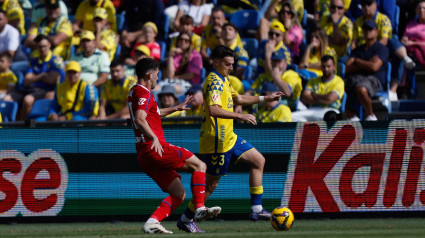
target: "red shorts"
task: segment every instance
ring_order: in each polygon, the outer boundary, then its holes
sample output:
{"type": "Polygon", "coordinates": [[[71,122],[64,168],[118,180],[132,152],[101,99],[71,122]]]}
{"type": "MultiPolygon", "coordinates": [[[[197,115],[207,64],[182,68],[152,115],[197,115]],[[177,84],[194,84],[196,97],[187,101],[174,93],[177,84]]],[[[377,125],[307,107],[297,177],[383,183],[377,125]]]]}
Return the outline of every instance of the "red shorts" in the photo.
{"type": "Polygon", "coordinates": [[[186,160],[194,154],[184,148],[172,145],[168,143],[162,145],[163,149],[162,157],[157,153],[149,148],[152,146],[148,144],[148,148],[145,150],[142,149],[138,151],[138,160],[141,167],[143,171],[155,181],[164,192],[166,189],[175,178],[182,178],[175,170],[182,167],[186,164],[186,160]]]}

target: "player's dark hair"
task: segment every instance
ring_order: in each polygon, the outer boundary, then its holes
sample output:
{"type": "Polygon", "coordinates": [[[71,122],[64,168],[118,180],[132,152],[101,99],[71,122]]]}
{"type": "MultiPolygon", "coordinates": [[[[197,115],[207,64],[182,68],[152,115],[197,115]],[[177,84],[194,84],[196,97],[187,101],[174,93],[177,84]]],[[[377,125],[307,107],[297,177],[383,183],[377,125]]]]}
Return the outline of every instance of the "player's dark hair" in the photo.
{"type": "Polygon", "coordinates": [[[136,64],[135,69],[136,74],[139,79],[143,79],[144,77],[149,71],[158,69],[159,67],[158,63],[153,59],[151,58],[142,58],[144,59],[140,59],[136,64]]]}
{"type": "Polygon", "coordinates": [[[223,45],[217,45],[213,50],[211,54],[211,58],[214,59],[222,59],[229,56],[232,57],[236,56],[235,55],[235,51],[230,48],[223,45]]]}
{"type": "Polygon", "coordinates": [[[50,44],[51,43],[49,38],[48,37],[48,36],[41,34],[39,34],[39,36],[38,34],[34,40],[34,42],[39,43],[43,40],[47,40],[50,44]]]}
{"type": "Polygon", "coordinates": [[[111,68],[119,66],[122,66],[124,64],[118,60],[113,60],[110,65],[110,69],[111,68]]]}
{"type": "Polygon", "coordinates": [[[225,27],[229,26],[233,28],[235,31],[236,32],[238,32],[238,30],[236,26],[232,23],[230,22],[228,22],[224,24],[222,28],[223,29],[225,29],[225,27]]]}
{"type": "Polygon", "coordinates": [[[332,61],[335,65],[335,61],[334,58],[330,55],[325,55],[321,58],[321,62],[323,63],[329,61],[327,60],[332,60],[332,61]]]}
{"type": "Polygon", "coordinates": [[[11,52],[5,51],[1,53],[0,54],[0,58],[6,57],[4,58],[8,59],[6,60],[11,63],[12,61],[13,63],[13,56],[9,53],[11,52]]]}

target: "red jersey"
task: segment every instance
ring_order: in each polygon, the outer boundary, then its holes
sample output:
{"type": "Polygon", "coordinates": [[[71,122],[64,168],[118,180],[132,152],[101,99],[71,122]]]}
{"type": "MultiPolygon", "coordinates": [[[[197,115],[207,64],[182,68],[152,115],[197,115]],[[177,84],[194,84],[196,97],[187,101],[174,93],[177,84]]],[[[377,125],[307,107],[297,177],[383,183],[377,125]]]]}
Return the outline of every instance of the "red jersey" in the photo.
{"type": "Polygon", "coordinates": [[[137,84],[133,86],[129,93],[128,98],[128,105],[129,107],[132,125],[136,138],[136,147],[139,152],[140,149],[145,150],[145,149],[149,150],[151,146],[145,147],[152,144],[152,140],[146,136],[135,122],[135,116],[137,110],[141,110],[146,111],[147,115],[146,119],[150,127],[153,132],[158,138],[160,143],[162,144],[166,143],[162,126],[161,121],[160,111],[154,96],[151,91],[141,84],[137,83],[137,84]]]}

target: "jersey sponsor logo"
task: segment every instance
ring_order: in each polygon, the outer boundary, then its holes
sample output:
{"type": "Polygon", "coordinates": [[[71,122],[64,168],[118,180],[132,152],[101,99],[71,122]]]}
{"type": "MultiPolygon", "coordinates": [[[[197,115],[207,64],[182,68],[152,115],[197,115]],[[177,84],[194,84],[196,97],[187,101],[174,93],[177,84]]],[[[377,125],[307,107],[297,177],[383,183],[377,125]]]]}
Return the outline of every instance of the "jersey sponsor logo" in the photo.
{"type": "Polygon", "coordinates": [[[215,102],[217,102],[219,98],[219,95],[218,94],[214,94],[212,97],[212,100],[215,102]]]}
{"type": "Polygon", "coordinates": [[[138,103],[138,105],[141,105],[139,106],[143,105],[144,105],[144,104],[147,99],[143,98],[139,98],[138,103]]]}

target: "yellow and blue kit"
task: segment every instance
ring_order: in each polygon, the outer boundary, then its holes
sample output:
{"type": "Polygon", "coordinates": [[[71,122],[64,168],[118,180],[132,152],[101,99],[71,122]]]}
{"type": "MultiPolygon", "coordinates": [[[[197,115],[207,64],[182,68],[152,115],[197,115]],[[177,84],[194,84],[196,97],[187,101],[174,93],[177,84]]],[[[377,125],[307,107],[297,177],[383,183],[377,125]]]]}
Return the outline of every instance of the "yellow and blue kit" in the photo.
{"type": "Polygon", "coordinates": [[[257,120],[260,122],[264,123],[281,122],[292,122],[291,110],[288,106],[281,104],[276,104],[273,108],[269,109],[264,106],[260,106],[260,107],[257,113],[257,120]]]}
{"type": "Polygon", "coordinates": [[[79,79],[75,84],[71,85],[70,81],[67,80],[62,83],[58,85],[56,90],[52,108],[51,113],[55,112],[59,115],[65,115],[68,120],[79,119],[78,120],[87,119],[91,116],[98,116],[99,107],[98,92],[96,88],[91,84],[83,80],[79,79]],[[78,98],[77,95],[77,90],[78,92],[78,98]]]}
{"type": "Polygon", "coordinates": [[[326,32],[330,40],[333,37],[334,27],[337,27],[342,36],[346,39],[346,44],[342,45],[330,44],[330,47],[334,48],[338,57],[340,57],[348,54],[348,49],[352,41],[353,37],[353,27],[354,27],[352,22],[348,17],[344,16],[343,15],[337,24],[337,26],[334,25],[331,16],[323,16],[325,17],[321,17],[319,24],[326,32]]]}
{"type": "Polygon", "coordinates": [[[101,95],[101,100],[106,100],[113,107],[115,112],[120,111],[122,108],[127,107],[128,99],[128,95],[131,88],[133,86],[137,83],[137,81],[134,77],[126,75],[119,83],[117,83],[112,80],[107,80],[107,81],[103,87],[101,95]]]}
{"type": "Polygon", "coordinates": [[[338,96],[338,100],[329,105],[327,104],[315,104],[311,106],[316,107],[323,107],[321,108],[329,107],[337,109],[339,109],[341,105],[341,100],[343,96],[345,91],[344,86],[345,85],[343,79],[336,75],[333,78],[326,81],[324,81],[322,77],[317,77],[312,79],[307,83],[306,88],[305,90],[309,90],[317,94],[324,95],[325,95],[332,92],[336,93],[338,96]]]}
{"type": "MultiPolygon", "coordinates": [[[[372,20],[375,22],[378,27],[378,41],[383,38],[391,39],[392,37],[392,25],[390,20],[386,15],[376,11],[376,13],[372,20]]],[[[354,26],[354,34],[353,39],[357,41],[357,45],[361,45],[366,43],[365,39],[364,39],[362,27],[365,21],[366,21],[364,16],[362,16],[358,18],[357,19],[354,26]]]]}
{"type": "Polygon", "coordinates": [[[53,49],[53,54],[61,56],[63,59],[68,60],[70,56],[71,51],[72,35],[73,37],[72,25],[68,18],[61,15],[57,20],[53,22],[49,22],[49,17],[45,17],[38,22],[36,27],[32,28],[32,30],[27,34],[31,35],[36,36],[40,34],[48,36],[55,36],[60,32],[66,34],[68,38],[62,42],[53,49]]]}
{"type": "MultiPolygon", "coordinates": [[[[258,48],[257,61],[257,69],[255,78],[260,74],[264,73],[265,71],[265,67],[264,69],[265,63],[265,47],[268,40],[263,40],[260,44],[258,48]]],[[[292,63],[291,53],[283,42],[284,41],[280,41],[275,47],[274,52],[278,51],[282,51],[283,52],[285,56],[285,60],[288,65],[291,65],[292,63]]]]}
{"type": "Polygon", "coordinates": [[[2,73],[0,73],[0,90],[7,90],[9,86],[15,86],[17,82],[17,78],[15,74],[10,70],[7,71],[2,73]]]}
{"type": "MultiPolygon", "coordinates": [[[[219,43],[216,33],[215,28],[214,30],[211,24],[208,24],[204,29],[202,33],[202,37],[201,48],[210,48],[210,50],[214,50],[212,49],[220,44],[219,43]]],[[[239,33],[237,36],[237,42],[238,46],[243,47],[243,43],[242,42],[239,33]]]]}
{"type": "Polygon", "coordinates": [[[18,19],[19,21],[17,29],[19,31],[20,35],[24,35],[26,34],[25,29],[25,18],[23,10],[18,0],[4,0],[2,4],[1,2],[0,9],[4,11],[6,13],[9,23],[10,21],[18,19]]]}
{"type": "MultiPolygon", "coordinates": [[[[65,74],[63,60],[60,56],[55,55],[50,51],[47,56],[44,60],[39,58],[38,56],[30,58],[29,64],[29,68],[27,72],[28,73],[36,74],[40,74],[46,72],[55,72],[59,73],[60,76],[59,83],[62,82],[65,77],[65,74]]],[[[57,85],[49,85],[41,81],[38,81],[30,85],[30,87],[34,86],[46,89],[48,91],[54,90],[56,86],[57,85]]]]}
{"type": "Polygon", "coordinates": [[[107,20],[109,21],[107,22],[111,24],[111,29],[115,32],[117,32],[116,15],[116,10],[111,0],[101,0],[96,3],[96,5],[92,6],[89,0],[84,0],[86,1],[81,2],[78,7],[76,11],[75,20],[79,20],[82,21],[84,30],[88,30],[94,32],[96,31],[95,26],[93,22],[95,8],[105,8],[108,14],[107,20]]]}
{"type": "MultiPolygon", "coordinates": [[[[310,53],[309,57],[308,62],[309,65],[316,64],[320,64],[322,56],[320,51],[313,49],[310,53]]],[[[332,56],[334,59],[335,64],[337,61],[337,56],[336,51],[332,48],[328,46],[325,51],[323,56],[326,55],[332,56]]],[[[309,68],[306,69],[309,71],[314,73],[319,77],[323,75],[323,73],[321,69],[309,68]]]]}
{"type": "Polygon", "coordinates": [[[247,66],[249,61],[249,57],[247,51],[242,47],[238,45],[237,40],[235,40],[229,48],[231,48],[235,53],[235,62],[233,66],[234,71],[237,67],[240,67],[245,69],[247,66]]]}

